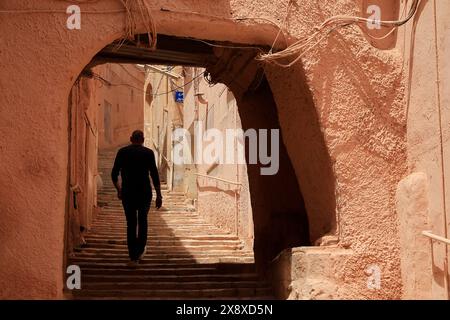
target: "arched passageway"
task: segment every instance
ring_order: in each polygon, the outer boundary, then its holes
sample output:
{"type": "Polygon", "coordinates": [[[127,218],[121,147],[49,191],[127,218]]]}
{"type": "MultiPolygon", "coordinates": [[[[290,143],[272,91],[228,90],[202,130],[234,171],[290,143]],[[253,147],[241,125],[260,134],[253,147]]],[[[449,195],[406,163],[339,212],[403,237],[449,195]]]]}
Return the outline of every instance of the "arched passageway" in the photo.
{"type": "MultiPolygon", "coordinates": [[[[244,130],[276,129],[280,130],[279,161],[279,171],[272,175],[261,175],[262,165],[248,164],[249,184],[254,225],[254,249],[256,262],[262,271],[266,270],[269,263],[284,249],[300,246],[307,246],[325,234],[334,231],[336,222],[335,216],[334,189],[331,165],[321,133],[311,96],[304,78],[297,79],[300,84],[300,102],[290,101],[297,109],[296,116],[300,118],[299,126],[288,122],[285,129],[279,124],[279,109],[271,90],[271,86],[264,73],[264,68],[254,59],[263,47],[258,48],[249,44],[230,44],[218,42],[209,42],[199,39],[159,35],[156,51],[149,51],[145,48],[146,34],[136,35],[141,47],[135,45],[131,40],[118,48],[118,43],[109,44],[93,57],[87,68],[106,62],[184,64],[205,67],[212,82],[222,82],[232,89],[237,101],[239,113],[244,130]],[[297,130],[302,148],[297,148],[289,153],[286,144],[285,132],[297,130]],[[296,158],[297,169],[294,167],[291,155],[296,158]],[[299,182],[302,174],[309,178],[299,182]],[[311,209],[308,216],[307,202],[311,209]],[[307,155],[314,152],[313,159],[307,155]],[[313,180],[316,174],[320,181],[313,180]],[[305,198],[304,193],[312,199],[305,198]],[[243,49],[232,48],[239,46],[243,49]],[[318,203],[322,210],[318,210],[318,203]]],[[[149,107],[152,99],[146,91],[146,101],[149,107]]],[[[247,148],[245,156],[249,156],[247,148]]]]}
{"type": "MultiPolygon", "coordinates": [[[[313,242],[342,224],[336,221],[335,178],[333,171],[337,163],[339,186],[341,192],[340,209],[345,210],[343,237],[369,261],[386,262],[386,274],[393,279],[398,279],[397,258],[391,256],[397,247],[392,240],[396,235],[392,195],[397,179],[404,170],[403,144],[401,75],[396,60],[374,51],[360,39],[360,34],[352,30],[320,47],[317,56],[308,58],[309,64],[286,69],[264,65],[266,79],[260,78],[253,51],[219,47],[231,44],[270,47],[279,32],[271,24],[239,21],[239,15],[248,15],[247,7],[240,2],[218,1],[213,3],[161,1],[152,12],[159,34],[175,38],[205,40],[221,45],[208,54],[214,60],[205,60],[200,52],[190,52],[196,64],[205,66],[215,81],[223,82],[231,88],[238,102],[240,114],[244,127],[267,128],[280,128],[283,144],[280,148],[280,176],[259,177],[257,167],[249,168],[250,185],[255,225],[255,255],[263,267],[284,248],[313,242]],[[371,217],[369,228],[365,231],[367,221],[360,217],[359,212],[371,217]],[[371,69],[378,77],[366,77],[364,71],[371,69]],[[368,172],[362,162],[368,162],[374,170],[368,172]],[[381,141],[380,146],[373,147],[372,141],[381,141]],[[358,60],[363,51],[368,59],[358,60]],[[329,50],[337,50],[337,54],[330,57],[329,50]],[[394,172],[395,178],[390,178],[386,172],[394,172]],[[342,44],[350,38],[352,46],[342,44]],[[384,259],[384,251],[389,252],[389,259],[384,259]],[[342,57],[343,61],[336,63],[336,57],[342,57]],[[389,248],[382,252],[375,247],[389,248]]],[[[66,8],[61,1],[44,0],[35,5],[40,8],[57,8],[57,13],[29,15],[4,15],[0,21],[7,47],[0,53],[5,60],[15,62],[3,66],[2,84],[6,94],[0,97],[2,107],[1,130],[4,141],[2,145],[2,162],[10,164],[0,172],[8,182],[2,185],[5,195],[1,198],[5,214],[1,221],[2,239],[6,247],[16,249],[5,251],[1,269],[6,295],[17,296],[60,297],[65,280],[63,238],[70,186],[68,182],[68,139],[69,117],[66,98],[78,76],[97,53],[103,51],[103,58],[111,58],[103,49],[116,40],[123,38],[126,25],[125,12],[119,2],[115,4],[104,1],[86,3],[90,13],[83,14],[82,30],[67,30],[66,25],[66,8]],[[22,237],[17,237],[11,230],[10,225],[20,225],[22,237]],[[36,32],[16,27],[20,24],[36,27],[36,32]],[[23,43],[29,44],[29,50],[22,55],[16,55],[23,47],[23,43]],[[115,11],[99,14],[94,11],[115,11]]],[[[295,7],[298,17],[308,16],[312,19],[294,19],[292,31],[299,37],[332,13],[322,8],[312,10],[312,4],[306,3],[295,7]]],[[[343,277],[363,279],[365,266],[357,263],[358,257],[344,265],[350,265],[343,277]]],[[[268,2],[254,7],[259,15],[277,11],[274,4],[268,2]]],[[[6,8],[25,9],[12,0],[1,3],[6,8]]],[[[383,287],[384,292],[394,292],[399,284],[399,280],[383,287]]],[[[143,34],[147,31],[143,22],[137,21],[135,34],[143,34]]],[[[358,292],[365,292],[364,282],[348,285],[358,292]]],[[[335,6],[342,12],[348,11],[348,6],[335,6]]],[[[284,46],[278,42],[274,49],[284,46]]]]}

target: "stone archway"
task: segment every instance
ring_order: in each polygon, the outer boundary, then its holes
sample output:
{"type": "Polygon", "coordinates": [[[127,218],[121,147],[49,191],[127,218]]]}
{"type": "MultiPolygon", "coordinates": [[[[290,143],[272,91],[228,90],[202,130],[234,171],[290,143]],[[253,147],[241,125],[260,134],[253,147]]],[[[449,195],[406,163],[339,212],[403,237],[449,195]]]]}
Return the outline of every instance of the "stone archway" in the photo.
{"type": "MultiPolygon", "coordinates": [[[[282,250],[294,247],[309,245],[323,235],[334,231],[336,223],[335,215],[334,182],[331,165],[315,112],[315,108],[304,77],[297,78],[298,83],[302,84],[302,103],[296,116],[307,121],[300,127],[303,136],[301,148],[295,145],[290,153],[286,147],[285,130],[280,124],[278,107],[271,90],[271,85],[264,74],[264,70],[255,59],[259,51],[249,47],[242,49],[235,49],[231,46],[212,51],[213,58],[208,58],[201,66],[206,68],[212,81],[225,83],[233,92],[238,102],[238,108],[244,129],[274,129],[282,131],[279,152],[279,171],[273,176],[260,175],[261,166],[249,165],[248,169],[251,199],[255,232],[254,249],[256,262],[263,270],[282,250]],[[299,182],[299,171],[307,176],[319,178],[299,182]],[[291,155],[300,155],[298,166],[294,167],[291,155]],[[314,159],[309,159],[308,155],[314,149],[314,159]],[[309,217],[305,201],[311,210],[309,217]],[[303,192],[308,195],[304,198],[303,192]]],[[[177,51],[182,54],[190,41],[163,35],[166,47],[168,41],[173,41],[170,46],[181,48],[177,51]],[[177,41],[181,42],[178,46],[177,41]]],[[[117,59],[109,50],[96,54],[89,65],[95,64],[117,59]]],[[[119,59],[130,59],[130,57],[123,57],[119,54],[119,59]]],[[[153,56],[158,57],[158,47],[153,56]]],[[[111,48],[115,46],[109,44],[104,48],[111,48]]],[[[146,35],[140,35],[141,42],[146,35]]]]}
{"type": "MultiPolygon", "coordinates": [[[[68,126],[67,97],[74,82],[83,69],[100,50],[122,36],[124,25],[117,22],[117,14],[106,14],[98,16],[87,15],[84,19],[81,31],[66,31],[68,36],[62,39],[50,28],[43,15],[34,21],[46,39],[45,45],[33,38],[27,39],[41,63],[31,67],[26,64],[28,77],[22,80],[25,85],[31,80],[30,90],[25,94],[15,91],[11,81],[4,88],[10,92],[5,103],[11,99],[21,100],[23,112],[14,116],[18,123],[28,123],[38,109],[40,117],[35,117],[32,136],[24,135],[14,141],[30,152],[24,161],[15,163],[26,171],[19,170],[18,181],[27,181],[27,186],[21,185],[22,190],[39,196],[35,199],[31,197],[27,204],[15,205],[13,201],[5,203],[5,210],[27,212],[27,216],[39,217],[37,223],[23,223],[24,232],[30,236],[11,246],[18,248],[26,256],[35,257],[22,262],[11,255],[4,259],[24,272],[13,277],[25,282],[26,291],[17,290],[10,295],[52,297],[61,296],[64,280],[63,264],[64,217],[61,213],[66,211],[67,174],[68,126]],[[43,266],[47,273],[36,272],[31,265],[43,266]],[[31,240],[41,233],[47,235],[38,241],[31,240]],[[31,290],[26,285],[34,282],[35,289],[31,290]],[[48,204],[42,197],[52,203],[52,209],[48,210],[48,204]],[[31,254],[39,248],[41,255],[31,254]],[[48,52],[47,47],[55,48],[48,52]],[[33,108],[37,104],[41,107],[33,108]],[[35,184],[29,185],[32,180],[35,184]]],[[[307,220],[300,191],[289,156],[283,151],[281,162],[284,174],[289,180],[286,185],[295,189],[284,191],[277,201],[274,193],[267,189],[263,192],[258,186],[282,185],[283,179],[261,181],[253,174],[251,180],[254,197],[255,213],[258,242],[256,248],[258,260],[265,264],[284,248],[309,243],[307,220]],[[270,229],[270,218],[278,221],[274,229],[270,229]],[[269,201],[273,201],[274,208],[269,207],[269,201]],[[270,249],[265,250],[270,242],[270,249]]],[[[219,41],[230,40],[242,43],[268,45],[276,34],[276,29],[266,25],[260,27],[253,25],[247,26],[224,18],[211,20],[208,16],[188,16],[178,13],[162,13],[156,15],[161,33],[219,41]],[[218,27],[207,30],[201,26],[206,22],[213,23],[218,27]],[[259,32],[267,32],[266,36],[260,37],[259,32]]],[[[278,128],[277,114],[268,83],[264,82],[260,90],[247,97],[237,85],[241,79],[234,79],[227,84],[234,89],[240,105],[249,107],[240,111],[247,128],[252,126],[278,128]],[[249,111],[257,107],[262,98],[268,98],[270,118],[261,118],[259,124],[249,111]]],[[[64,30],[65,15],[55,18],[64,30]]],[[[51,7],[55,5],[52,1],[45,1],[39,5],[51,7]]],[[[244,79],[252,73],[244,73],[242,79],[244,83],[253,79],[244,79]]],[[[143,24],[138,24],[137,31],[144,32],[143,24]]],[[[7,130],[4,136],[7,141],[11,132],[7,130]]],[[[9,20],[5,18],[4,23],[7,30],[9,20]]],[[[8,214],[2,222],[9,221],[8,214]]],[[[4,272],[12,276],[5,267],[4,272]]],[[[17,214],[14,219],[21,218],[17,214]]]]}
{"type": "MultiPolygon", "coordinates": [[[[249,168],[249,179],[255,230],[255,258],[260,268],[265,268],[282,250],[298,246],[309,245],[328,233],[334,234],[336,230],[336,219],[334,189],[334,178],[331,161],[321,131],[313,100],[301,65],[292,70],[296,75],[291,79],[292,83],[301,84],[301,99],[300,108],[293,113],[303,121],[301,125],[301,149],[297,144],[285,139],[284,133],[295,130],[291,122],[281,126],[279,112],[292,112],[292,110],[284,110],[278,106],[271,89],[273,85],[266,77],[260,64],[254,59],[259,51],[250,48],[234,49],[231,43],[230,48],[226,46],[212,49],[216,58],[213,63],[208,59],[204,64],[214,81],[223,83],[231,88],[238,102],[238,109],[245,129],[281,129],[280,164],[281,171],[273,177],[260,177],[259,167],[249,168]],[[285,145],[291,142],[290,151],[285,145]],[[265,113],[261,114],[261,108],[265,113]],[[291,158],[295,157],[295,163],[291,158]]],[[[183,39],[198,39],[198,33],[188,34],[182,28],[178,21],[170,22],[171,35],[162,35],[166,38],[183,35],[183,39]]],[[[233,33],[230,29],[205,40],[212,41],[230,38],[233,33]]],[[[248,41],[238,45],[247,46],[258,44],[258,42],[247,39],[235,41],[248,41]]],[[[288,94],[288,101],[282,101],[287,105],[295,105],[295,97],[288,94]]],[[[284,70],[267,66],[267,71],[276,74],[284,70]]],[[[103,54],[98,59],[104,62],[109,60],[103,54]]],[[[282,79],[273,78],[274,85],[278,82],[283,83],[282,79]]],[[[111,43],[104,43],[102,48],[111,47],[111,43]]],[[[235,22],[232,26],[242,28],[235,22]]],[[[90,59],[97,57],[95,52],[90,59]]],[[[100,47],[95,42],[95,48],[100,47]]],[[[141,34],[142,39],[145,35],[141,34]]]]}
{"type": "MultiPolygon", "coordinates": [[[[339,182],[338,209],[346,212],[339,219],[343,241],[358,253],[353,260],[343,261],[343,278],[348,279],[351,292],[364,293],[366,289],[361,279],[365,266],[360,261],[381,263],[386,278],[395,279],[381,289],[380,297],[394,296],[400,285],[395,208],[393,202],[396,184],[405,170],[403,91],[399,58],[377,52],[362,40],[359,31],[349,30],[332,39],[312,56],[306,57],[308,64],[289,69],[266,67],[267,80],[253,93],[241,92],[235,83],[228,83],[236,94],[242,118],[248,127],[279,124],[286,150],[287,176],[297,178],[288,183],[302,191],[310,222],[310,240],[315,240],[336,227],[334,180],[339,182]],[[269,116],[261,116],[258,106],[265,106],[269,116]],[[371,70],[372,76],[368,77],[365,70],[371,70]],[[249,116],[258,112],[258,117],[249,116]]],[[[67,30],[66,25],[65,2],[52,0],[19,2],[7,0],[2,3],[3,8],[28,9],[25,4],[33,3],[36,8],[55,9],[56,13],[5,15],[0,20],[3,41],[8,44],[0,53],[1,60],[12,62],[2,65],[0,80],[4,94],[0,96],[0,133],[2,137],[0,161],[9,165],[0,167],[0,188],[5,192],[1,198],[2,214],[0,239],[5,249],[0,260],[2,297],[61,297],[65,273],[63,248],[65,212],[67,205],[68,122],[67,97],[77,77],[93,56],[108,44],[122,37],[125,21],[120,3],[100,2],[81,4],[91,12],[83,15],[82,30],[67,30]],[[116,11],[106,14],[91,13],[105,10],[116,11]]],[[[245,23],[230,18],[249,15],[247,6],[240,1],[221,1],[212,2],[160,1],[152,13],[160,34],[259,45],[272,45],[278,30],[269,24],[245,23]]],[[[311,3],[296,7],[298,17],[308,16],[312,19],[294,19],[290,30],[298,37],[321,22],[321,16],[332,16],[331,8],[344,12],[355,8],[348,3],[317,8],[311,3]]],[[[260,16],[277,14],[277,4],[269,1],[255,1],[253,14],[260,16]]],[[[263,262],[291,242],[288,237],[273,246],[269,257],[262,257],[263,262]]],[[[298,208],[286,206],[281,215],[287,217],[298,208]]],[[[261,231],[262,244],[272,237],[261,231]]],[[[145,33],[143,25],[138,22],[136,33],[145,33]]],[[[255,182],[255,187],[270,185],[271,181],[259,183],[255,182]]],[[[275,202],[280,201],[268,190],[264,190],[275,202]]],[[[285,226],[281,223],[276,229],[282,234],[285,226]]]]}

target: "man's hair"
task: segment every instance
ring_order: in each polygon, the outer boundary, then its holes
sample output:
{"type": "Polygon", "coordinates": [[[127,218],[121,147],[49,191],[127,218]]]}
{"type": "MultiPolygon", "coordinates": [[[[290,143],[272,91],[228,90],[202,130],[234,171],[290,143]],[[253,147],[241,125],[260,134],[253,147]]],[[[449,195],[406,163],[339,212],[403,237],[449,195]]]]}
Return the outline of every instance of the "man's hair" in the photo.
{"type": "Polygon", "coordinates": [[[130,138],[131,142],[138,143],[142,143],[144,140],[144,135],[142,131],[140,130],[134,130],[130,138]]]}

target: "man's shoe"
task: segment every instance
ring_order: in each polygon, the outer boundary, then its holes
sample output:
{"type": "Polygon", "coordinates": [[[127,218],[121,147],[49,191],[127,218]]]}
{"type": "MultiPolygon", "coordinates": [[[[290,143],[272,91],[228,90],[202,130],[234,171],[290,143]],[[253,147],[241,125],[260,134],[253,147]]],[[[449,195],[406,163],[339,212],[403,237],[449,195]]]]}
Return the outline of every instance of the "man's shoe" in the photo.
{"type": "Polygon", "coordinates": [[[127,265],[129,267],[136,268],[138,265],[138,261],[136,260],[132,260],[128,262],[127,265]]]}
{"type": "Polygon", "coordinates": [[[146,247],[145,245],[144,250],[140,256],[139,255],[139,260],[142,260],[143,259],[145,255],[147,250],[147,245],[146,247]]]}

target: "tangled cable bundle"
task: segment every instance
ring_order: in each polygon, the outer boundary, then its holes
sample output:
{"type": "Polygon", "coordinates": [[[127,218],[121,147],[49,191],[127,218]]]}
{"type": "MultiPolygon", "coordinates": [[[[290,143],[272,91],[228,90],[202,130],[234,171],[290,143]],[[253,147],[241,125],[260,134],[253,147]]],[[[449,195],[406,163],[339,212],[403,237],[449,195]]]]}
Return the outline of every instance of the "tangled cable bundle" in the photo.
{"type": "Polygon", "coordinates": [[[149,47],[152,51],[156,49],[157,40],[157,36],[156,25],[152,15],[151,10],[147,3],[143,0],[120,0],[124,7],[126,11],[126,16],[125,37],[120,44],[123,44],[124,39],[134,39],[134,35],[136,34],[136,11],[139,14],[145,26],[149,40],[149,47]]]}
{"type": "MultiPolygon", "coordinates": [[[[118,46],[120,47],[126,40],[133,40],[136,33],[136,14],[140,15],[141,18],[145,26],[149,40],[149,47],[152,51],[156,49],[157,39],[157,35],[156,26],[155,22],[151,13],[151,9],[148,5],[145,0],[120,0],[124,8],[126,17],[125,28],[125,36],[120,42],[118,46]]],[[[100,0],[60,0],[58,1],[81,3],[95,3],[100,0]]]]}
{"type": "MultiPolygon", "coordinates": [[[[268,53],[260,53],[256,59],[265,62],[270,62],[282,67],[290,67],[300,60],[303,56],[315,47],[337,29],[352,25],[356,25],[369,37],[376,40],[381,40],[386,38],[390,35],[399,27],[405,24],[414,16],[417,11],[420,0],[413,0],[407,17],[400,20],[392,21],[377,21],[361,17],[341,15],[334,16],[324,21],[321,25],[314,28],[312,34],[301,38],[283,50],[275,53],[272,52],[281,34],[287,43],[286,35],[284,31],[291,6],[294,2],[290,0],[283,26],[269,19],[261,17],[246,17],[232,18],[231,20],[237,21],[250,20],[264,20],[274,25],[278,28],[278,32],[273,43],[271,48],[268,53]],[[366,23],[376,23],[383,27],[392,29],[381,37],[376,37],[368,33],[362,26],[366,23]],[[290,60],[290,62],[284,63],[283,61],[290,60]]],[[[125,35],[119,42],[116,47],[120,48],[126,40],[134,40],[137,26],[136,20],[137,14],[141,18],[147,32],[150,50],[156,50],[157,36],[156,24],[152,14],[151,9],[146,2],[146,0],[119,0],[124,8],[112,10],[85,10],[84,13],[98,14],[119,13],[125,13],[125,35]]],[[[20,10],[0,10],[0,13],[66,13],[66,11],[50,9],[24,9],[20,10]]],[[[57,0],[72,3],[95,3],[101,0],[57,0]]],[[[229,46],[220,45],[196,39],[211,46],[248,49],[247,47],[229,46]]],[[[182,12],[186,14],[197,14],[193,12],[182,12]]],[[[406,4],[402,15],[404,16],[406,12],[406,4]]]]}
{"type": "Polygon", "coordinates": [[[152,16],[151,11],[147,4],[144,0],[120,0],[125,9],[126,20],[125,25],[125,35],[123,39],[118,43],[118,48],[120,48],[126,40],[133,40],[136,33],[136,12],[140,15],[145,26],[149,40],[149,47],[152,51],[156,49],[157,38],[156,25],[152,16]]]}
{"type": "MultiPolygon", "coordinates": [[[[314,33],[309,36],[303,37],[285,49],[276,53],[272,53],[272,49],[269,53],[259,55],[256,59],[267,62],[270,62],[282,67],[290,67],[299,61],[304,55],[315,47],[330,34],[337,29],[356,24],[363,32],[366,32],[362,26],[363,23],[374,23],[374,20],[365,18],[352,16],[338,15],[325,20],[320,26],[314,28],[314,33]],[[290,59],[288,58],[294,59],[287,63],[278,62],[281,60],[290,59]],[[315,42],[314,40],[318,38],[315,42]]],[[[376,21],[380,26],[394,28],[382,37],[378,38],[368,35],[371,37],[378,40],[383,39],[390,35],[395,29],[405,24],[413,17],[417,10],[418,6],[420,0],[414,0],[411,6],[408,16],[402,20],[392,21],[376,21]]]]}

